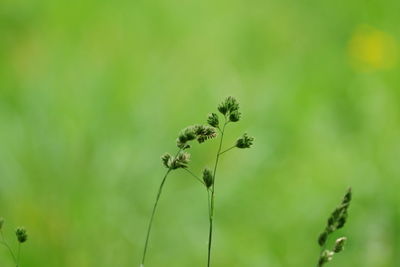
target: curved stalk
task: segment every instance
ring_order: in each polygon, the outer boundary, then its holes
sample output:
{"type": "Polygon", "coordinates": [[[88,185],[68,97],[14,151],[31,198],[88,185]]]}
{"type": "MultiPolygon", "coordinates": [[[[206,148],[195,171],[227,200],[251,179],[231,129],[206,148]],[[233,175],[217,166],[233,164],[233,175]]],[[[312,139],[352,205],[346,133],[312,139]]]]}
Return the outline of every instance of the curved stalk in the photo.
{"type": "MultiPolygon", "coordinates": [[[[173,169],[169,168],[163,178],[159,188],[158,191],[155,202],[153,207],[152,212],[147,230],[146,238],[143,253],[140,267],[144,267],[145,259],[147,251],[149,240],[151,230],[155,214],[158,204],[164,185],[169,174],[172,170],[173,169]]],[[[180,148],[175,157],[183,150],[181,149],[180,148]]]]}
{"type": "Polygon", "coordinates": [[[142,258],[141,265],[139,266],[143,267],[144,266],[145,258],[147,251],[148,243],[154,217],[162,191],[167,177],[171,170],[172,169],[168,169],[168,170],[164,176],[160,185],[156,198],[153,208],[149,223],[147,231],[144,249],[142,258]]]}
{"type": "Polygon", "coordinates": [[[4,245],[9,251],[12,257],[15,264],[17,264],[18,267],[18,263],[16,258],[11,248],[6,241],[3,234],[2,230],[0,230],[0,234],[2,238],[2,241],[0,243],[4,245]]]}

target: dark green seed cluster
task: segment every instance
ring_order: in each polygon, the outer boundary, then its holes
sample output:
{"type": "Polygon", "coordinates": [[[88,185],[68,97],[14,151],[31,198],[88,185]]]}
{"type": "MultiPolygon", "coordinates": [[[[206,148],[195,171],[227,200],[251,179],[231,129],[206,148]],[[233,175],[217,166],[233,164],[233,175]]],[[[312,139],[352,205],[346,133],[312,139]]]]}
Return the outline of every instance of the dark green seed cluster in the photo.
{"type": "Polygon", "coordinates": [[[28,236],[26,232],[26,229],[22,227],[18,227],[15,232],[18,240],[18,242],[23,243],[27,241],[28,236]]]}
{"type": "Polygon", "coordinates": [[[207,188],[210,188],[213,184],[213,175],[211,170],[207,168],[206,167],[203,171],[203,180],[207,188]]]}
{"type": "Polygon", "coordinates": [[[352,193],[351,189],[349,189],[343,199],[341,203],[332,213],[328,220],[327,225],[324,231],[320,235],[319,239],[318,240],[319,245],[322,246],[326,243],[328,236],[335,231],[342,228],[345,224],[347,220],[348,216],[348,208],[350,204],[352,195],[352,193]]]}
{"type": "Polygon", "coordinates": [[[229,96],[218,106],[218,110],[227,118],[232,122],[236,122],[240,120],[241,114],[239,111],[239,105],[238,101],[234,98],[230,96],[229,96]]]}
{"type": "MultiPolygon", "coordinates": [[[[329,235],[337,230],[342,228],[345,224],[347,220],[348,216],[348,210],[352,197],[352,192],[351,188],[349,188],[339,206],[333,211],[328,220],[326,226],[324,230],[320,235],[318,239],[318,244],[324,248],[328,240],[329,235]]],[[[324,250],[321,254],[319,259],[318,266],[321,267],[326,263],[332,260],[334,254],[343,251],[347,239],[346,237],[342,237],[337,239],[334,246],[332,251],[328,250],[324,250]]]]}
{"type": "Polygon", "coordinates": [[[164,166],[169,169],[174,170],[180,168],[187,168],[190,160],[190,154],[186,152],[181,152],[175,157],[171,156],[169,153],[165,153],[161,158],[164,166]]]}
{"type": "Polygon", "coordinates": [[[244,135],[236,141],[236,147],[239,148],[243,149],[246,148],[250,148],[253,143],[254,139],[253,137],[249,137],[246,133],[244,135]]]}
{"type": "Polygon", "coordinates": [[[346,243],[347,239],[346,237],[340,237],[342,238],[337,239],[335,243],[335,248],[334,246],[333,252],[338,253],[342,251],[343,251],[345,243],[346,243]]]}
{"type": "Polygon", "coordinates": [[[207,122],[210,126],[217,128],[219,127],[219,119],[217,114],[216,113],[212,113],[208,115],[207,122]]]}
{"type": "Polygon", "coordinates": [[[213,138],[215,138],[217,135],[215,128],[205,125],[195,125],[193,126],[189,126],[182,130],[177,139],[177,146],[180,148],[185,149],[191,147],[186,143],[193,140],[197,140],[200,144],[207,140],[213,138]]]}

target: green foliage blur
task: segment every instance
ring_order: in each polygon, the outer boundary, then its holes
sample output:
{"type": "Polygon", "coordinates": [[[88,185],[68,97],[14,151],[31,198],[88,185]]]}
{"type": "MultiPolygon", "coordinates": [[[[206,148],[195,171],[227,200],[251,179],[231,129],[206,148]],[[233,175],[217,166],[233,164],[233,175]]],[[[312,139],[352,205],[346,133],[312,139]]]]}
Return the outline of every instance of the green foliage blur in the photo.
{"type": "MultiPolygon", "coordinates": [[[[228,126],[225,147],[230,146],[244,131],[255,137],[254,147],[246,150],[233,150],[222,157],[216,186],[215,237],[213,247],[213,266],[289,267],[316,266],[319,252],[317,239],[329,216],[350,185],[354,192],[348,223],[336,236],[347,235],[347,246],[328,266],[400,267],[400,79],[399,59],[400,53],[399,0],[367,1],[279,1],[275,0],[187,1],[165,0],[146,1],[42,0],[1,0],[0,5],[0,215],[7,219],[3,230],[16,247],[14,231],[19,224],[27,228],[29,239],[23,244],[21,267],[67,266],[80,267],[139,266],[146,228],[158,185],[165,171],[159,158],[163,153],[176,151],[175,140],[180,129],[195,123],[204,123],[207,117],[227,95],[234,95],[241,103],[242,121],[228,126]]],[[[208,228],[207,213],[207,197],[204,189],[183,171],[176,171],[167,181],[153,228],[146,266],[205,266],[208,228]]],[[[214,140],[193,148],[191,169],[200,175],[202,168],[212,166],[218,142],[214,140]]],[[[0,267],[14,266],[7,251],[0,247],[0,267]]]]}

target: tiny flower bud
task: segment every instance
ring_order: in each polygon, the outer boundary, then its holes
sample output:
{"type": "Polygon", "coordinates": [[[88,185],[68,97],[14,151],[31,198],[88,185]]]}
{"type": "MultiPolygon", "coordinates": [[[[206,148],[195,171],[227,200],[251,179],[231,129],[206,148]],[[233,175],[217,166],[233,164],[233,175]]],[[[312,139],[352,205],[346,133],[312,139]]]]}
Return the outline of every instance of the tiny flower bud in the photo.
{"type": "Polygon", "coordinates": [[[349,204],[352,198],[352,188],[350,187],[347,191],[343,199],[342,204],[349,204]]]}
{"type": "Polygon", "coordinates": [[[244,135],[236,141],[236,147],[239,148],[250,148],[253,143],[254,139],[253,137],[249,137],[246,133],[244,135]]]}
{"type": "Polygon", "coordinates": [[[239,104],[235,98],[231,97],[227,97],[218,107],[218,110],[224,115],[228,115],[233,112],[238,110],[239,108],[239,104]]]}
{"type": "Polygon", "coordinates": [[[18,240],[18,242],[22,243],[26,242],[28,237],[26,232],[25,228],[21,227],[18,227],[15,232],[18,240]]]}
{"type": "Polygon", "coordinates": [[[189,126],[182,130],[177,139],[177,146],[182,149],[186,149],[190,147],[186,142],[191,141],[197,139],[197,140],[200,144],[209,139],[216,137],[217,134],[215,128],[205,125],[195,125],[193,126],[189,126]]]}
{"type": "Polygon", "coordinates": [[[215,138],[217,135],[215,128],[205,125],[195,125],[194,127],[194,131],[196,135],[197,139],[197,140],[200,144],[209,139],[215,138]]]}
{"type": "Polygon", "coordinates": [[[190,154],[186,152],[180,152],[177,157],[172,159],[170,162],[170,167],[171,169],[186,168],[188,167],[188,164],[190,160],[190,154]]]}
{"type": "Polygon", "coordinates": [[[207,188],[210,188],[213,184],[213,175],[211,171],[207,168],[205,168],[203,172],[203,180],[207,188]]]}
{"type": "Polygon", "coordinates": [[[319,261],[319,266],[323,266],[326,263],[332,260],[334,253],[334,252],[327,250],[325,250],[321,255],[319,261]]]}
{"type": "Polygon", "coordinates": [[[318,239],[318,242],[320,246],[323,246],[326,242],[328,237],[328,233],[326,231],[322,233],[321,233],[318,239]]]}
{"type": "Polygon", "coordinates": [[[229,119],[231,122],[235,122],[239,121],[241,114],[241,113],[236,110],[234,111],[231,113],[230,112],[229,119]]]}
{"type": "Polygon", "coordinates": [[[189,126],[182,130],[178,136],[177,141],[177,145],[178,147],[183,149],[186,147],[186,143],[195,139],[196,139],[196,135],[192,126],[189,126]]]}
{"type": "Polygon", "coordinates": [[[163,164],[166,168],[170,168],[171,165],[170,165],[172,157],[169,153],[166,153],[162,155],[161,159],[163,164]]]}
{"type": "Polygon", "coordinates": [[[213,127],[218,127],[219,125],[219,119],[217,114],[213,113],[209,114],[207,121],[208,124],[213,127]]]}
{"type": "Polygon", "coordinates": [[[337,229],[338,229],[342,228],[345,224],[347,220],[348,215],[347,208],[343,211],[343,212],[338,219],[337,225],[337,229]]]}
{"type": "Polygon", "coordinates": [[[342,238],[338,238],[335,243],[335,246],[333,250],[336,254],[337,253],[341,252],[344,248],[344,246],[346,242],[347,238],[345,237],[340,237],[342,238]]]}
{"type": "Polygon", "coordinates": [[[226,114],[228,110],[226,106],[222,104],[218,106],[218,111],[224,115],[226,114]]]}

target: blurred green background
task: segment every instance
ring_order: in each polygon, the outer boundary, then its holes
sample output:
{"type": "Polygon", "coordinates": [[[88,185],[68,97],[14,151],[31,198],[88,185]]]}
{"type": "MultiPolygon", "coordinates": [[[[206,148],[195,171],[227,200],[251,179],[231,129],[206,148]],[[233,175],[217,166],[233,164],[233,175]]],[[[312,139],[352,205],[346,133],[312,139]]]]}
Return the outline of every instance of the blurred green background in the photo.
{"type": "MultiPolygon", "coordinates": [[[[328,266],[352,266],[375,267],[400,266],[400,148],[399,1],[315,1],[243,1],[177,1],[173,0],[97,1],[91,0],[49,1],[2,0],[0,4],[0,215],[6,218],[5,233],[10,241],[16,226],[23,225],[29,230],[29,241],[23,248],[21,267],[52,266],[64,267],[139,266],[146,227],[158,185],[165,171],[160,161],[161,153],[176,151],[175,139],[180,129],[188,125],[204,122],[207,114],[216,111],[217,104],[230,94],[240,100],[243,121],[229,126],[225,143],[228,147],[244,131],[256,137],[254,149],[235,150],[224,156],[220,164],[217,186],[215,240],[213,254],[214,266],[251,266],[258,267],[315,266],[319,251],[316,240],[329,214],[339,202],[348,186],[353,186],[354,196],[348,224],[338,235],[349,236],[348,248],[328,266]]],[[[183,171],[176,171],[168,180],[153,228],[147,266],[205,266],[208,226],[205,190],[183,171]]],[[[216,140],[193,147],[191,169],[199,174],[203,167],[212,165],[217,147],[216,140]]],[[[0,248],[0,266],[13,266],[7,250],[0,248]]]]}

